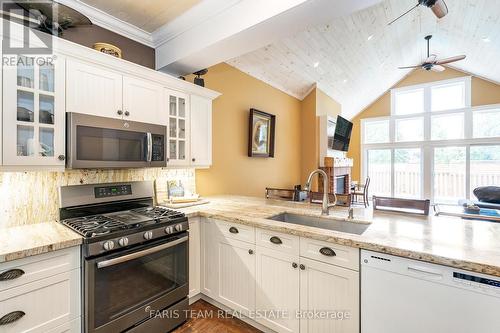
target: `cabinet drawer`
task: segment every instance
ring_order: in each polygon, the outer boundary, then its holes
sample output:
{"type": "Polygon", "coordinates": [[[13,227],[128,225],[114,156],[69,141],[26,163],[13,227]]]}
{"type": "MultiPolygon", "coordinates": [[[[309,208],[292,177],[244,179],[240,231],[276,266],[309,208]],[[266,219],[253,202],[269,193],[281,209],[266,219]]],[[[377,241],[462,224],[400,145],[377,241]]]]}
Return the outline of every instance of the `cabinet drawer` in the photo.
{"type": "Polygon", "coordinates": [[[2,333],[26,332],[34,333],[37,332],[48,332],[79,317],[80,311],[80,269],[74,269],[74,270],[56,275],[21,286],[0,292],[0,318],[10,313],[21,311],[25,314],[17,321],[1,326],[2,333]]]}
{"type": "Polygon", "coordinates": [[[255,243],[255,228],[250,226],[243,225],[220,220],[209,219],[208,218],[209,222],[213,222],[214,231],[217,237],[220,237],[253,243],[255,243]]]}
{"type": "Polygon", "coordinates": [[[300,256],[343,267],[358,271],[359,269],[359,249],[348,247],[327,242],[300,237],[300,256]]]}
{"type": "Polygon", "coordinates": [[[14,276],[21,274],[19,277],[10,279],[8,280],[0,281],[0,292],[58,274],[80,267],[80,246],[34,256],[13,261],[0,264],[0,274],[4,273],[6,275],[12,274],[14,276]]]}
{"type": "Polygon", "coordinates": [[[277,232],[261,229],[256,229],[256,244],[260,246],[295,255],[299,255],[299,237],[293,235],[277,232]]]}

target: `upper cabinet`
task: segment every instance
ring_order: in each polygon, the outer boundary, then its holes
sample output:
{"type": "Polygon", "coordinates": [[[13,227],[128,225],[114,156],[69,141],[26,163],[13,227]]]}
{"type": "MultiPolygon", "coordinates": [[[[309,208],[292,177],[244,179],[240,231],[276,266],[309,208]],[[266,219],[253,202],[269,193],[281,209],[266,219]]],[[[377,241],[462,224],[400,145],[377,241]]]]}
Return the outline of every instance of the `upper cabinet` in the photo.
{"type": "Polygon", "coordinates": [[[166,125],[166,121],[162,114],[164,109],[163,86],[154,82],[120,74],[112,70],[92,64],[72,60],[67,63],[67,112],[74,112],[112,118],[166,125]]]}
{"type": "Polygon", "coordinates": [[[30,166],[36,165],[45,166],[64,166],[65,142],[65,58],[59,55],[52,57],[38,57],[27,55],[15,56],[17,61],[3,65],[3,144],[3,165],[10,166],[17,166],[21,165],[30,166]]]}
{"type": "Polygon", "coordinates": [[[191,107],[191,166],[198,167],[209,167],[212,163],[212,100],[210,99],[194,95],[191,95],[190,103],[191,107]]]}
{"type": "Polygon", "coordinates": [[[113,118],[122,118],[122,76],[118,73],[96,65],[73,60],[68,60],[67,65],[67,82],[66,86],[67,96],[67,102],[66,111],[113,118]]]}
{"type": "Polygon", "coordinates": [[[190,111],[188,95],[176,91],[165,89],[165,98],[168,106],[167,109],[168,115],[164,115],[168,118],[168,126],[167,135],[168,139],[167,146],[168,166],[189,166],[190,146],[190,131],[189,127],[190,123],[190,111]]]}

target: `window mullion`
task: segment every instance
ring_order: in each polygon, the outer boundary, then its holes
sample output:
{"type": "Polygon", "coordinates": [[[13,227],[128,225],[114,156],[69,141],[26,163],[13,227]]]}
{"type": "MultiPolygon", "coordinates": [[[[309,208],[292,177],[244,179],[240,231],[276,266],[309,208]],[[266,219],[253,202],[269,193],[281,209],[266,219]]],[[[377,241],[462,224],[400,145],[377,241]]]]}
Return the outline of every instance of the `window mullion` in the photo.
{"type": "Polygon", "coordinates": [[[470,145],[467,145],[466,148],[466,159],[465,182],[465,195],[467,199],[471,199],[470,196],[470,189],[471,185],[470,172],[471,168],[470,167],[470,145]]]}

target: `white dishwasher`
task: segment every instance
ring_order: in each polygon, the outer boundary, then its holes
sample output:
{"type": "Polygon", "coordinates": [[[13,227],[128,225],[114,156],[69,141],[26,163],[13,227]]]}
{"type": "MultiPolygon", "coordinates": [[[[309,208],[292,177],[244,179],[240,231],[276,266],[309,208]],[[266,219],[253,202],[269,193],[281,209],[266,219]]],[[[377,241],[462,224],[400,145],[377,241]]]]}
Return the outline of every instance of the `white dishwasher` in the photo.
{"type": "Polygon", "coordinates": [[[363,250],[361,254],[361,333],[500,333],[500,278],[485,275],[434,264],[363,250]]]}

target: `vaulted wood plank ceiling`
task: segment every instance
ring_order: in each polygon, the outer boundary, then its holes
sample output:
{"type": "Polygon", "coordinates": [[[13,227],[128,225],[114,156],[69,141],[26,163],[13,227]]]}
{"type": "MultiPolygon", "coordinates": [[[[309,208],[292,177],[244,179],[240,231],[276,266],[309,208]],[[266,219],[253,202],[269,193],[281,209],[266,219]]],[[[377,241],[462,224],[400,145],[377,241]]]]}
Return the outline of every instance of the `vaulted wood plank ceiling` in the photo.
{"type": "Polygon", "coordinates": [[[300,99],[304,98],[314,84],[342,104],[343,114],[349,118],[358,113],[406,75],[410,70],[398,70],[398,66],[418,64],[426,57],[425,35],[432,34],[431,51],[441,58],[462,54],[467,54],[466,60],[452,64],[456,68],[500,83],[500,0],[446,0],[450,13],[438,21],[429,9],[421,7],[390,26],[387,23],[414,5],[417,0],[386,0],[379,4],[330,23],[326,25],[312,26],[306,30],[257,50],[230,60],[229,64],[300,99]]]}

